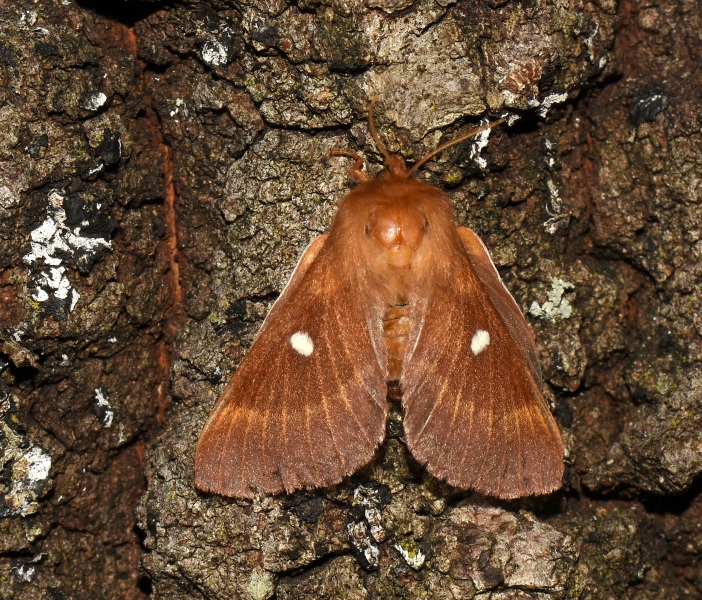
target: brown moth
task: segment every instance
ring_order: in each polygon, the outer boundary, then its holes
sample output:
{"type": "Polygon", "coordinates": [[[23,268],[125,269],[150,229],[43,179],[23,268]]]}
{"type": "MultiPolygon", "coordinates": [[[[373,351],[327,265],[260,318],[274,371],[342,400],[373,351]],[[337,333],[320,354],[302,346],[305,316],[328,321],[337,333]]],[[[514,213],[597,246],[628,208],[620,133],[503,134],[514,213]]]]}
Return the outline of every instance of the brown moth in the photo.
{"type": "Polygon", "coordinates": [[[443,146],[408,169],[401,157],[389,154],[374,129],[372,102],[369,111],[369,129],[385,160],[385,171],[374,179],[361,171],[363,161],[353,152],[338,152],[358,159],[350,173],[360,184],[342,200],[328,233],[315,239],[306,249],[281,296],[272,307],[252,347],[222,393],[201,434],[195,458],[195,483],[201,490],[243,498],[334,485],[370,462],[385,436],[388,382],[400,382],[406,443],[411,453],[432,475],[458,487],[505,499],[552,492],[560,487],[563,473],[563,447],[559,431],[540,390],[541,376],[534,337],[519,308],[503,284],[483,242],[469,229],[456,226],[451,201],[441,190],[412,178],[416,169],[440,151],[485,129],[481,128],[443,146]]]}

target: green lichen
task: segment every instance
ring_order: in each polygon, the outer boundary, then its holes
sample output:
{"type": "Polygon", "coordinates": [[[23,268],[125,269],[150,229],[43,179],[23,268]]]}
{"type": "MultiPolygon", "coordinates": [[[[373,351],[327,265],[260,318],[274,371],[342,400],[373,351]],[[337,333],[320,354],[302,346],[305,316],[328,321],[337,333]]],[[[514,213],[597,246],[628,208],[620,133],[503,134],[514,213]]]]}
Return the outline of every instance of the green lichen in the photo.
{"type": "Polygon", "coordinates": [[[575,288],[574,284],[563,280],[555,277],[552,281],[552,288],[547,293],[548,300],[540,306],[537,301],[533,302],[529,310],[531,315],[538,318],[545,318],[551,320],[556,320],[557,318],[568,319],[572,314],[572,304],[563,296],[569,291],[575,288]]]}
{"type": "Polygon", "coordinates": [[[462,172],[458,169],[452,169],[444,174],[444,183],[449,186],[454,186],[459,184],[463,180],[463,176],[462,172]]]}
{"type": "Polygon", "coordinates": [[[660,373],[656,381],[656,389],[661,396],[665,396],[677,389],[678,385],[674,377],[664,373],[660,373]]]}
{"type": "Polygon", "coordinates": [[[672,375],[654,370],[655,369],[648,369],[641,375],[641,384],[643,388],[650,391],[654,390],[662,396],[667,396],[678,388],[678,384],[676,380],[672,375]]]}
{"type": "Polygon", "coordinates": [[[253,600],[264,600],[270,597],[274,590],[274,585],[270,573],[259,571],[254,571],[251,576],[245,590],[248,596],[253,600]]]}
{"type": "Polygon", "coordinates": [[[424,564],[426,559],[426,555],[418,545],[413,540],[405,540],[395,545],[395,547],[409,566],[415,570],[419,570],[424,564]]]}

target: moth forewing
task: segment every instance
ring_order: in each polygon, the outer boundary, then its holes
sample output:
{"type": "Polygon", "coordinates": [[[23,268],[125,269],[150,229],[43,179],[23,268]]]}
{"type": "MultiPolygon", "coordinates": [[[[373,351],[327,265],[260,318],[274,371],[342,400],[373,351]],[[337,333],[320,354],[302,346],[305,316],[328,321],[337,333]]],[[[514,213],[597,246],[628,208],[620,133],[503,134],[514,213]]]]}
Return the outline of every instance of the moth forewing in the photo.
{"type": "Polygon", "coordinates": [[[423,291],[425,312],[410,334],[413,346],[408,348],[402,379],[405,434],[410,451],[434,475],[460,488],[470,488],[492,496],[507,498],[546,493],[561,486],[563,450],[559,432],[540,392],[538,375],[529,359],[536,349],[530,331],[516,304],[502,284],[476,235],[464,229],[460,239],[472,245],[463,258],[452,261],[451,285],[438,279],[426,279],[423,291]]]}
{"type": "Polygon", "coordinates": [[[363,283],[338,270],[338,254],[345,250],[334,246],[337,236],[310,244],[280,299],[276,302],[259,335],[220,397],[200,437],[195,460],[196,485],[203,490],[231,496],[252,497],[254,493],[277,493],[336,484],[371,460],[375,450],[384,438],[386,409],[384,375],[379,366],[366,326],[363,283]],[[358,293],[329,293],[346,287],[353,287],[358,293]]]}

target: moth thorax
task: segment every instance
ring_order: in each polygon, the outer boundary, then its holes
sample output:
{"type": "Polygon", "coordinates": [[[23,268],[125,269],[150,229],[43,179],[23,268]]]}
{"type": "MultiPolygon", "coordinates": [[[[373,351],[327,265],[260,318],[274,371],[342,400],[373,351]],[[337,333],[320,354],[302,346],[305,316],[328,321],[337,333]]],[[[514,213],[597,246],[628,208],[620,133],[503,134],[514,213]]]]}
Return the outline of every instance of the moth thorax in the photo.
{"type": "Polygon", "coordinates": [[[367,230],[382,248],[388,249],[397,245],[404,245],[414,250],[418,249],[424,238],[427,228],[427,219],[423,212],[416,207],[392,205],[377,208],[369,217],[367,230]]]}

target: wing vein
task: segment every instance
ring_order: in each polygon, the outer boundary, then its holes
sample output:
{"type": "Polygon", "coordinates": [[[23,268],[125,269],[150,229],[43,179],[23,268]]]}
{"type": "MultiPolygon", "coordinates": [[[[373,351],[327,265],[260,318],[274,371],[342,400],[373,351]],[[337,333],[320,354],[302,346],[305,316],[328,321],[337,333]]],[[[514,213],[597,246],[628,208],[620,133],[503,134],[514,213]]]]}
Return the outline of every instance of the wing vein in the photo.
{"type": "MultiPolygon", "coordinates": [[[[322,401],[326,424],[329,431],[331,440],[340,465],[342,465],[342,470],[345,470],[346,462],[338,444],[334,431],[331,420],[328,403],[329,399],[328,395],[322,387],[321,381],[323,381],[320,369],[319,361],[315,361],[315,371],[317,375],[317,379],[320,383],[320,390],[322,390],[322,401]]],[[[327,356],[332,356],[332,350],[327,336],[324,333],[321,337],[325,347],[327,348],[327,356]]],[[[341,389],[341,382],[337,380],[337,386],[341,389]]]]}
{"type": "MultiPolygon", "coordinates": [[[[442,403],[445,394],[450,385],[451,379],[449,378],[445,378],[444,383],[437,399],[434,403],[421,428],[415,435],[415,439],[419,440],[422,436],[427,426],[437,410],[442,403]]],[[[454,352],[451,360],[450,365],[446,371],[453,374],[460,352],[454,352]]],[[[455,421],[455,416],[459,403],[457,397],[454,407],[454,420],[452,420],[452,426],[455,421]]],[[[439,361],[436,362],[433,370],[436,371],[436,367],[439,361]]],[[[453,431],[450,428],[449,431],[453,431]]]]}
{"type": "MultiPolygon", "coordinates": [[[[360,421],[356,412],[351,405],[349,401],[346,389],[343,385],[339,385],[339,389],[340,395],[343,399],[348,413],[351,414],[358,427],[358,430],[368,443],[369,445],[372,443],[371,439],[368,435],[366,429],[360,421]]],[[[338,382],[341,382],[342,378],[340,375],[339,366],[336,354],[332,352],[329,353],[331,359],[332,369],[338,382]]],[[[342,324],[336,311],[335,310],[334,315],[338,326],[341,328],[342,324]]],[[[344,347],[344,354],[346,354],[348,361],[349,357],[344,347]]]]}

